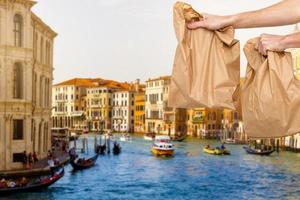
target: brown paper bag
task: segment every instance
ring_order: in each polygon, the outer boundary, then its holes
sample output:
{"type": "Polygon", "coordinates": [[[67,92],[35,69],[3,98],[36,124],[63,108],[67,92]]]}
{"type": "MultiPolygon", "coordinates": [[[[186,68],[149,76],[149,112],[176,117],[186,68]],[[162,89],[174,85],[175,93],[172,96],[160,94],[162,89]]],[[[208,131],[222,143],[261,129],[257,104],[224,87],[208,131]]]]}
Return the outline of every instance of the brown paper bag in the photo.
{"type": "Polygon", "coordinates": [[[234,29],[230,27],[217,31],[210,31],[202,28],[195,30],[190,30],[186,28],[186,23],[192,21],[202,20],[202,16],[192,9],[190,5],[179,2],[174,5],[173,14],[174,12],[174,26],[178,43],[174,63],[169,94],[169,100],[168,104],[170,107],[185,108],[202,107],[235,109],[234,102],[234,98],[236,89],[239,85],[240,79],[240,52],[239,41],[234,39],[234,29]]]}
{"type": "Polygon", "coordinates": [[[251,138],[272,138],[290,135],[300,131],[300,81],[295,78],[293,72],[293,64],[291,54],[286,52],[280,53],[269,51],[267,57],[262,56],[255,48],[255,45],[258,39],[252,39],[245,45],[244,50],[248,63],[245,82],[242,87],[242,95],[241,97],[244,126],[246,134],[251,138]]]}

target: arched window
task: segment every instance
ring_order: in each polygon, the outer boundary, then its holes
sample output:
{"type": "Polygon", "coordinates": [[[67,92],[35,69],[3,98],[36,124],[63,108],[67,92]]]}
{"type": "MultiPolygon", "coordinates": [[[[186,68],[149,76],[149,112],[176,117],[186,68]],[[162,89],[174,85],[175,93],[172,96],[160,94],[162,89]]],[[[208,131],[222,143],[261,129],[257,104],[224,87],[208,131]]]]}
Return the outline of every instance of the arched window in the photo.
{"type": "Polygon", "coordinates": [[[20,63],[16,63],[14,66],[13,71],[13,98],[17,99],[21,99],[23,94],[22,95],[23,85],[23,74],[22,65],[20,63]]]}
{"type": "Polygon", "coordinates": [[[14,17],[14,39],[15,45],[16,47],[20,47],[22,46],[22,42],[23,26],[23,19],[21,15],[17,14],[14,17]]]}

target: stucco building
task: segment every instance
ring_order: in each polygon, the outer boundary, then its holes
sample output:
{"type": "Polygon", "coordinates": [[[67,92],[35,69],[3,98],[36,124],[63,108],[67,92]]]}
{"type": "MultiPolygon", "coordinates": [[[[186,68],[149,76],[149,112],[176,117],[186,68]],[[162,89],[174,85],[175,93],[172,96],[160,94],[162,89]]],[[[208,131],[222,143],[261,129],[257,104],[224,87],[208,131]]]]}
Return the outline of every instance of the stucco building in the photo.
{"type": "Polygon", "coordinates": [[[0,0],[0,93],[0,170],[9,170],[22,168],[22,155],[23,151],[30,152],[37,152],[40,157],[45,157],[51,146],[50,128],[51,126],[51,88],[53,76],[53,44],[56,33],[37,16],[31,10],[35,3],[34,1],[26,0],[0,0]]]}
{"type": "Polygon", "coordinates": [[[53,96],[52,99],[52,105],[53,109],[52,113],[53,127],[75,129],[81,129],[85,126],[87,126],[86,121],[86,103],[87,88],[91,87],[96,86],[100,79],[80,78],[75,78],[57,84],[52,87],[53,96]]]}
{"type": "Polygon", "coordinates": [[[115,81],[109,80],[99,80],[95,86],[87,88],[87,94],[86,98],[87,104],[86,108],[87,122],[90,131],[106,131],[112,129],[112,121],[113,99],[113,93],[120,90],[129,90],[129,84],[125,83],[120,83],[115,81]]]}
{"type": "Polygon", "coordinates": [[[145,131],[145,88],[141,89],[138,93],[136,93],[134,101],[135,101],[134,122],[134,132],[137,133],[144,133],[145,131]]]}
{"type": "Polygon", "coordinates": [[[167,106],[170,81],[170,75],[147,80],[146,82],[145,101],[145,126],[146,132],[153,132],[159,134],[175,135],[176,134],[186,134],[187,130],[186,125],[186,118],[185,109],[179,109],[171,108],[167,106]]]}

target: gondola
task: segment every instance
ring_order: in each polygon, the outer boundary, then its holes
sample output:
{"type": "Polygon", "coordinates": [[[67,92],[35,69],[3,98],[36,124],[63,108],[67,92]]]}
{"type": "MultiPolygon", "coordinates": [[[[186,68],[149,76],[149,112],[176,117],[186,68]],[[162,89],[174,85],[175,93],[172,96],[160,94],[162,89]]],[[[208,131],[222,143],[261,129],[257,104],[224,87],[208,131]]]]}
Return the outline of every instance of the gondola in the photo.
{"type": "Polygon", "coordinates": [[[89,168],[93,166],[94,165],[95,165],[97,159],[99,154],[96,154],[96,155],[86,160],[85,160],[81,163],[77,162],[81,159],[76,159],[78,160],[75,159],[71,160],[70,163],[72,166],[74,170],[81,170],[89,168]]]}
{"type": "Polygon", "coordinates": [[[56,171],[53,175],[47,176],[46,177],[44,176],[37,181],[29,181],[32,183],[29,183],[25,186],[18,186],[10,188],[4,187],[6,188],[0,188],[0,196],[9,194],[13,193],[24,192],[31,192],[44,189],[58,181],[58,180],[64,176],[64,168],[60,168],[60,169],[56,171]]]}
{"type": "Polygon", "coordinates": [[[185,140],[187,137],[187,135],[183,135],[181,136],[177,136],[171,137],[171,141],[181,142],[185,140]]]}
{"type": "Polygon", "coordinates": [[[121,148],[119,144],[118,143],[114,143],[113,152],[114,155],[117,155],[121,153],[121,148]]]}
{"type": "Polygon", "coordinates": [[[265,155],[267,156],[271,154],[275,151],[275,149],[267,150],[259,150],[250,148],[250,147],[245,146],[243,147],[248,154],[261,155],[265,155]]]}
{"type": "Polygon", "coordinates": [[[95,149],[95,153],[98,154],[102,155],[105,154],[106,147],[105,143],[104,145],[97,145],[95,149]]]}

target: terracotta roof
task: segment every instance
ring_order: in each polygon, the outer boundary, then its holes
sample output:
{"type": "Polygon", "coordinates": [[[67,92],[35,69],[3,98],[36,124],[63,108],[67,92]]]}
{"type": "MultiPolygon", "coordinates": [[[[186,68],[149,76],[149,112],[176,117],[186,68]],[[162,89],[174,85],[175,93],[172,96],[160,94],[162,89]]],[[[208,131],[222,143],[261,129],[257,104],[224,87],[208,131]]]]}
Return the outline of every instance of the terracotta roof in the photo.
{"type": "Polygon", "coordinates": [[[96,84],[98,83],[96,82],[104,79],[96,78],[98,79],[86,78],[73,78],[75,79],[71,79],[54,85],[55,86],[65,86],[70,85],[86,87],[91,87],[95,85],[96,84]]]}
{"type": "Polygon", "coordinates": [[[163,76],[159,77],[151,79],[149,78],[146,82],[154,81],[159,80],[170,80],[171,78],[171,76],[163,76]]]}

